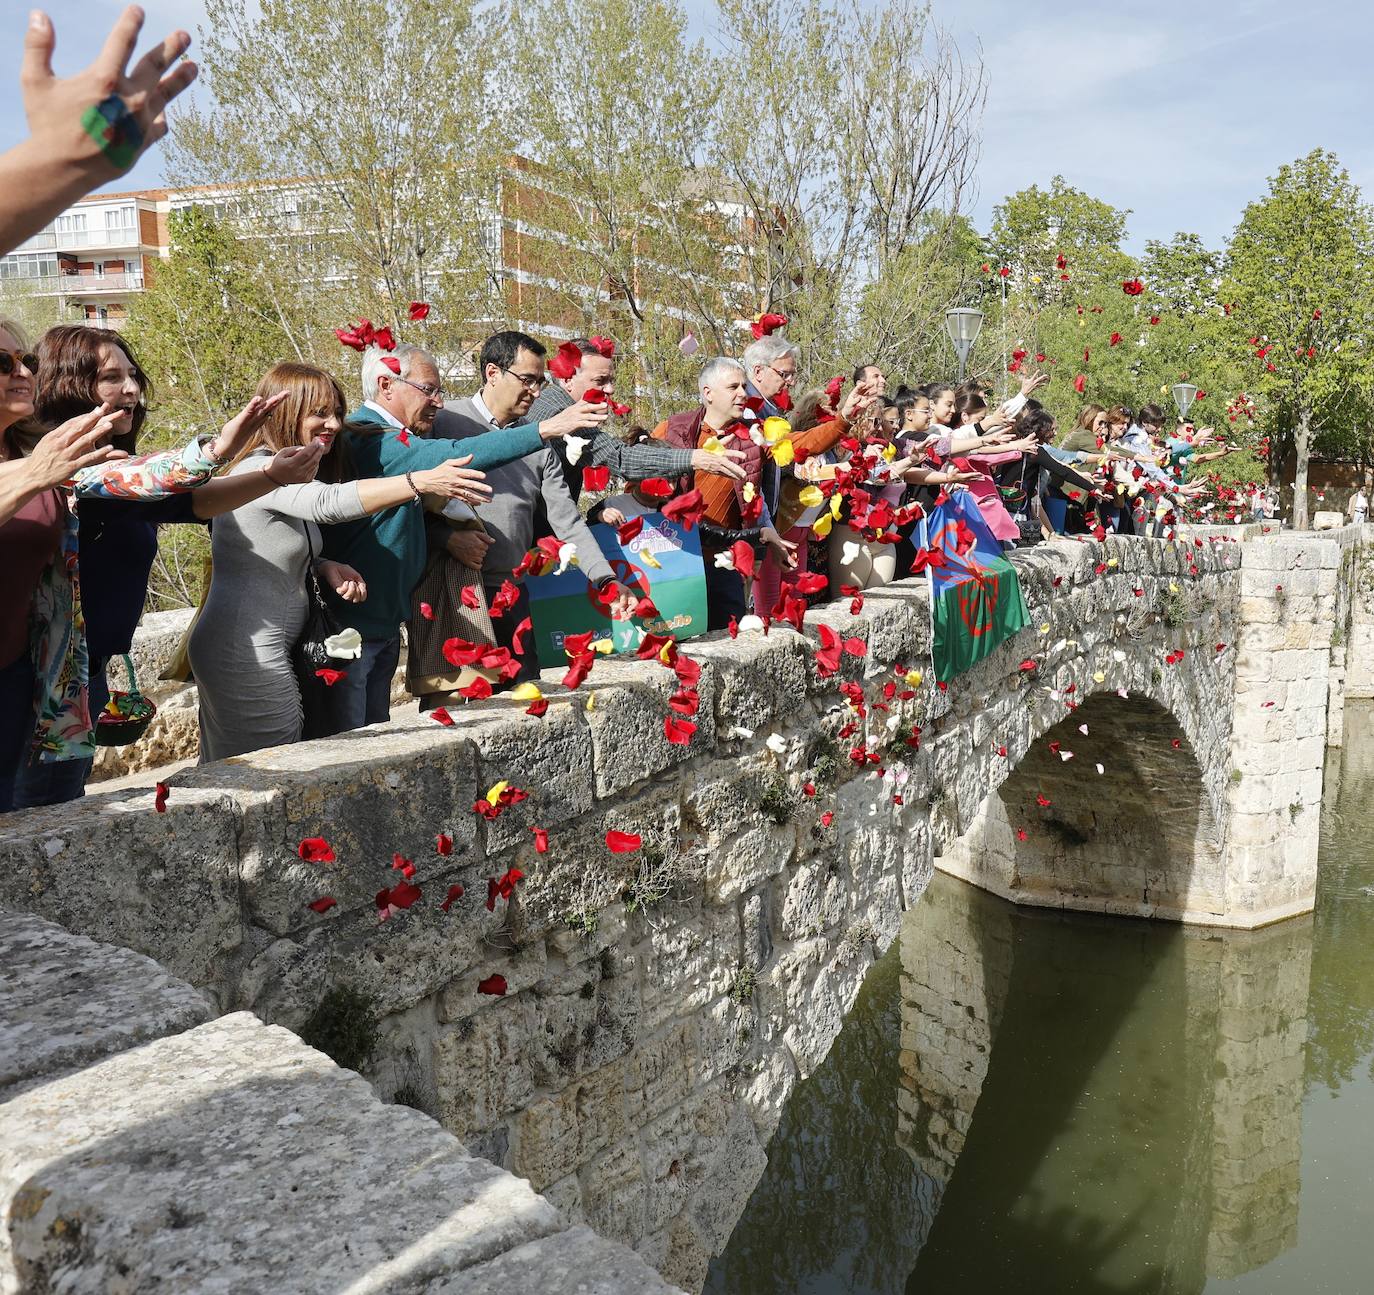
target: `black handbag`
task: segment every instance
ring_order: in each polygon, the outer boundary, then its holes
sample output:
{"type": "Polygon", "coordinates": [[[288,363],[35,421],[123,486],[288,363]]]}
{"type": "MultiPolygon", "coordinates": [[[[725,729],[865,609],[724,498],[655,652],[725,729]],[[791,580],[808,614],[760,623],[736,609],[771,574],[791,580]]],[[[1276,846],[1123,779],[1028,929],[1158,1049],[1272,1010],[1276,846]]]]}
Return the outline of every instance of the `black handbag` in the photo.
{"type": "Polygon", "coordinates": [[[311,684],[318,686],[320,682],[314,672],[331,666],[332,659],[326,649],[326,640],[340,632],[340,626],[325,601],[315,570],[315,555],[307,522],[306,534],[310,555],[306,570],[307,616],[300,635],[291,651],[292,661],[303,690],[311,684]]]}

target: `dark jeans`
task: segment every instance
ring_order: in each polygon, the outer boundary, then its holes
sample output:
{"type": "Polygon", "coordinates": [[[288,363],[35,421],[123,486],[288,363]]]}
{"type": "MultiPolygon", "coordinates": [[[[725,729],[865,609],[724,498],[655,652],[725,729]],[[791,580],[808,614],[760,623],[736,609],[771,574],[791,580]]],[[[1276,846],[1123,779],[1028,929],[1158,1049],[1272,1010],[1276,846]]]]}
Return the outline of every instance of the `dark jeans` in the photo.
{"type": "Polygon", "coordinates": [[[389,720],[391,682],[399,662],[400,635],[387,640],[364,640],[360,659],[340,663],[340,668],[346,669],[345,677],[327,689],[324,695],[327,711],[325,735],[337,734],[389,720]]]}
{"type": "Polygon", "coordinates": [[[708,630],[727,629],[730,619],[743,617],[747,611],[744,580],[736,571],[715,566],[714,552],[703,552],[708,618],[708,630]]]}
{"type": "MultiPolygon", "coordinates": [[[[25,808],[55,805],[81,798],[93,764],[93,756],[71,760],[42,762],[30,761],[21,768],[15,781],[14,808],[25,808]]],[[[105,659],[97,658],[90,662],[89,704],[92,723],[96,723],[109,698],[105,659]]]]}

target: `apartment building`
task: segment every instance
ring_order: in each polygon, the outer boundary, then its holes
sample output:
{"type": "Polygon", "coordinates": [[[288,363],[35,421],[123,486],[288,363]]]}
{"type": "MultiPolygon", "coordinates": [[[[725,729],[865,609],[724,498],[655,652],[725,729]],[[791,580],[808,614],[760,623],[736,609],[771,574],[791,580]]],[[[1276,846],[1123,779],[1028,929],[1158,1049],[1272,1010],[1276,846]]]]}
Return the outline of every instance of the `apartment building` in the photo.
{"type": "Polygon", "coordinates": [[[157,260],[167,254],[169,194],[161,189],[136,192],[94,195],[76,204],[10,254],[0,258],[0,297],[9,289],[30,296],[59,299],[60,318],[101,327],[118,327],[132,295],[142,292],[157,260]]]}
{"type": "MultiPolygon", "coordinates": [[[[0,301],[20,294],[55,300],[57,319],[103,327],[119,328],[132,298],[153,281],[158,261],[170,253],[169,216],[178,209],[198,204],[235,223],[244,238],[292,238],[309,258],[310,236],[328,219],[321,193],[308,181],[284,180],[270,185],[235,185],[99,194],[83,199],[10,254],[0,258],[0,301]]],[[[512,158],[483,218],[486,253],[501,286],[500,321],[556,341],[582,332],[584,314],[579,307],[598,299],[624,300],[627,284],[569,282],[568,247],[580,237],[576,207],[561,192],[557,176],[519,156],[512,158]]],[[[723,292],[732,267],[742,263],[750,233],[743,204],[718,199],[710,203],[709,220],[718,235],[722,275],[705,289],[727,311],[723,292]]],[[[645,257],[636,265],[634,292],[656,303],[665,316],[688,318],[674,303],[674,271],[645,257]]],[[[330,270],[316,261],[315,272],[328,277],[330,270]]]]}

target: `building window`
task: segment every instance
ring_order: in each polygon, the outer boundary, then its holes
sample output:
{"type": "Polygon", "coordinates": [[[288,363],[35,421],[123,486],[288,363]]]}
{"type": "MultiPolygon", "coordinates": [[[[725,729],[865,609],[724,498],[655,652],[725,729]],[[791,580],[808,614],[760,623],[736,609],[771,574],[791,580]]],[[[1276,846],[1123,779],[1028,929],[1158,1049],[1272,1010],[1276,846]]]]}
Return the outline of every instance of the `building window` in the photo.
{"type": "Polygon", "coordinates": [[[117,231],[132,230],[135,226],[135,214],[132,206],[114,209],[107,209],[105,213],[105,226],[107,231],[117,231]]]}
{"type": "Polygon", "coordinates": [[[87,214],[83,212],[77,213],[66,213],[58,217],[55,223],[56,230],[60,234],[84,233],[87,228],[87,214]]]}

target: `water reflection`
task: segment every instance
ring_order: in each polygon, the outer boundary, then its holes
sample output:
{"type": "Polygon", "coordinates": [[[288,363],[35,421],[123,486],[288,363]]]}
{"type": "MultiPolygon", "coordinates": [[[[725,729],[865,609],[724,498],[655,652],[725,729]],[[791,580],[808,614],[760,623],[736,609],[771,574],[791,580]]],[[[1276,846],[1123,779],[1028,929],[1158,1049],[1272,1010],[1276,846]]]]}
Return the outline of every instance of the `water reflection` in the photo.
{"type": "Polygon", "coordinates": [[[1374,1264],[1374,1195],[1369,1190],[1374,1108],[1374,862],[1366,845],[1374,824],[1374,724],[1366,711],[1351,720],[1345,760],[1329,769],[1318,914],[1258,932],[1230,932],[1019,909],[939,874],[904,924],[898,944],[873,970],[828,1059],[794,1094],[770,1149],[768,1166],[725,1252],[712,1265],[705,1289],[715,1293],[940,1292],[947,1290],[1040,1292],[1363,1291],[1374,1264]]]}
{"type": "Polygon", "coordinates": [[[930,1187],[931,1212],[906,1290],[937,1290],[956,1277],[979,1290],[1200,1292],[1209,1277],[1229,1278],[1265,1264],[1296,1242],[1310,922],[1292,922],[1256,934],[1207,931],[1022,911],[938,876],[902,932],[903,1077],[896,1137],[930,1187]]]}

